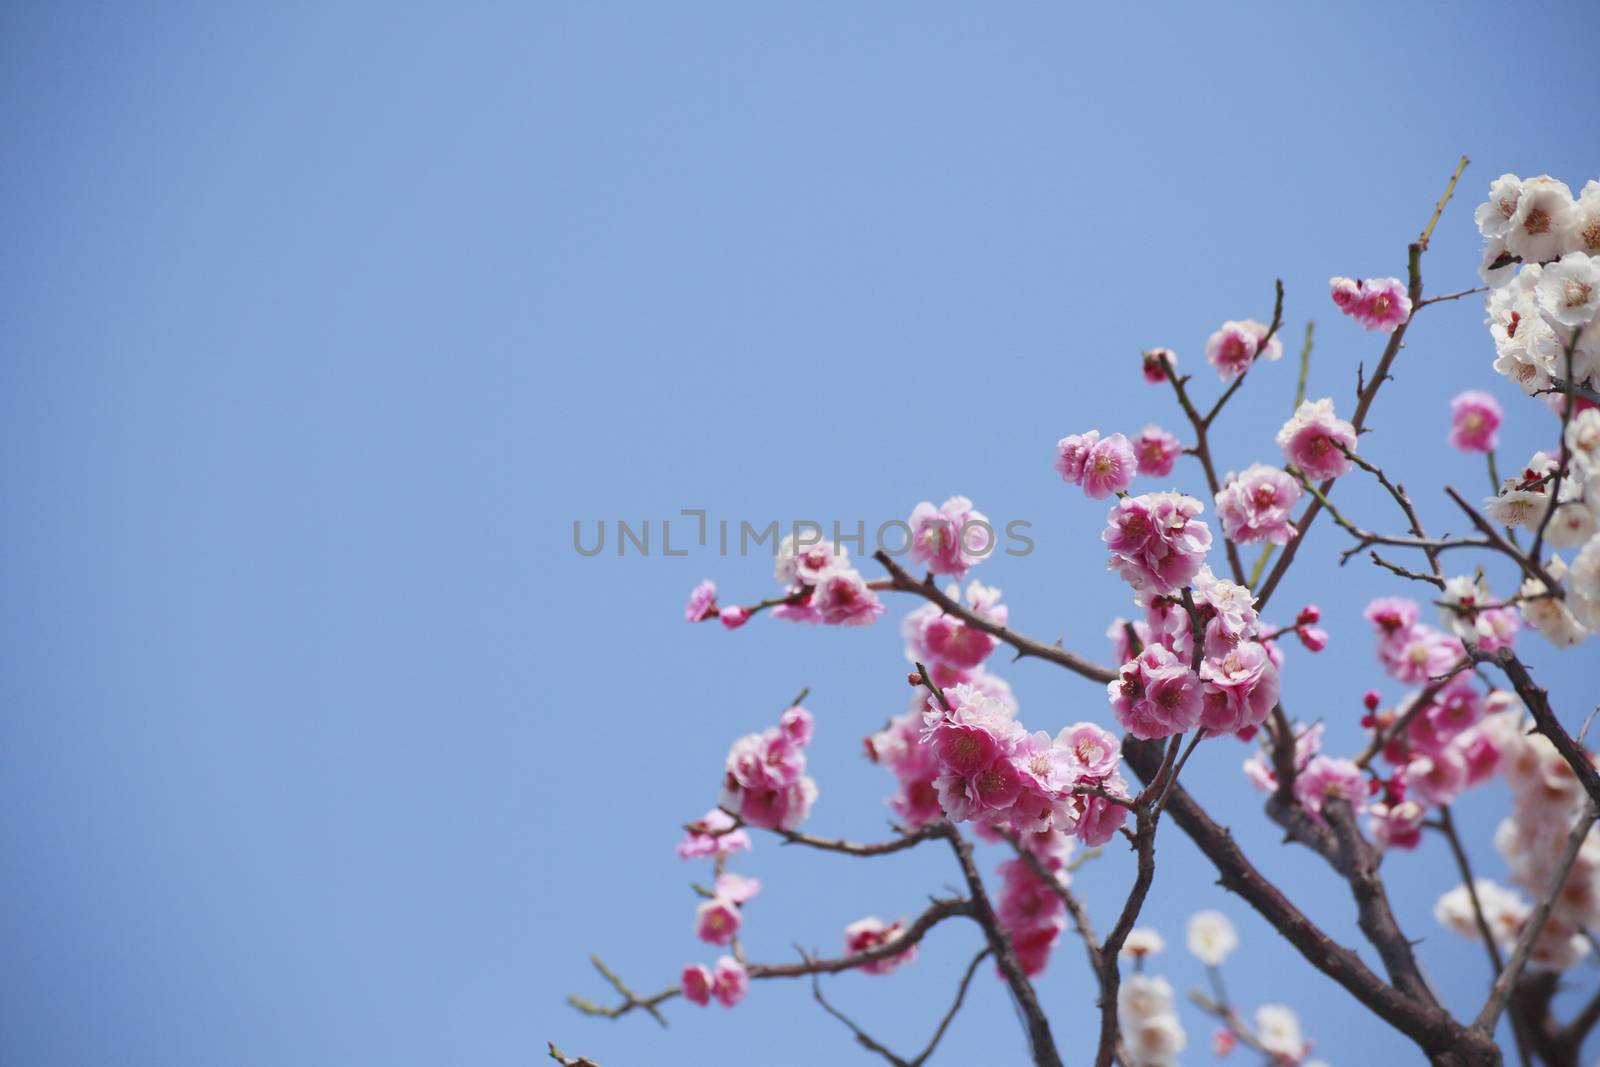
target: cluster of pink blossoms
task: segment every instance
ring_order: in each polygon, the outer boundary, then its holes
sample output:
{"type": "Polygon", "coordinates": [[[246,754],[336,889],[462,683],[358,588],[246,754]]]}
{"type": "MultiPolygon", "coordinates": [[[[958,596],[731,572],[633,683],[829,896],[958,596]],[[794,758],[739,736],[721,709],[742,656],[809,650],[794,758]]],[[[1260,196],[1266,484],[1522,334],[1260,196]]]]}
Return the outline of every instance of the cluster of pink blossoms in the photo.
{"type": "Polygon", "coordinates": [[[1158,492],[1120,499],[1111,510],[1102,539],[1110,550],[1109,569],[1116,570],[1137,593],[1170,596],[1176,594],[1197,575],[1213,540],[1206,524],[1195,519],[1204,508],[1199,500],[1175,492],[1158,492]]]}
{"type": "Polygon", "coordinates": [[[731,1008],[743,999],[748,989],[749,977],[745,966],[732,956],[721,956],[713,969],[700,964],[690,964],[683,969],[680,980],[683,994],[688,1001],[699,1006],[707,1006],[714,997],[722,1006],[731,1008]]]}
{"type": "Polygon", "coordinates": [[[1386,673],[1406,685],[1424,685],[1432,679],[1446,674],[1459,663],[1465,652],[1460,639],[1419,621],[1419,606],[1410,598],[1380,597],[1368,603],[1364,617],[1376,627],[1378,639],[1378,659],[1386,673]]]}
{"type": "Polygon", "coordinates": [[[736,821],[727,813],[719,809],[713,809],[701,819],[689,825],[684,838],[677,847],[677,855],[682,859],[709,857],[723,857],[748,850],[753,846],[747,832],[741,828],[736,828],[736,821]]]}
{"type": "Polygon", "coordinates": [[[1343,476],[1353,465],[1344,450],[1355,451],[1356,433],[1351,423],[1335,416],[1331,398],[1303,402],[1275,438],[1288,463],[1313,480],[1324,480],[1343,476]]]}
{"type": "MultiPolygon", "coordinates": [[[[875,916],[869,916],[848,925],[845,930],[844,947],[847,953],[854,954],[878,948],[892,941],[903,933],[905,926],[901,919],[887,924],[875,916]]],[[[875,975],[889,974],[900,966],[915,961],[918,947],[914,944],[903,951],[868,963],[859,968],[863,973],[875,975]]]]}
{"type": "Polygon", "coordinates": [[[755,897],[760,891],[760,881],[730,873],[724,873],[717,876],[712,896],[703,901],[697,910],[695,928],[698,939],[714,945],[725,946],[733,942],[742,926],[742,906],[755,897]]]}
{"type": "Polygon", "coordinates": [[[1257,463],[1238,475],[1230,473],[1215,498],[1217,513],[1225,535],[1230,541],[1243,544],[1264,541],[1282,545],[1293,539],[1298,533],[1289,513],[1302,496],[1301,484],[1283,470],[1257,463]]]}
{"type": "Polygon", "coordinates": [[[1249,369],[1256,359],[1279,360],[1283,353],[1281,341],[1275,336],[1269,336],[1269,327],[1254,320],[1227,321],[1208,338],[1205,347],[1206,360],[1216,369],[1222,381],[1230,381],[1249,369]]]}
{"type": "Polygon", "coordinates": [[[1030,734],[1016,719],[1013,705],[976,685],[965,682],[928,699],[920,741],[933,749],[940,771],[933,783],[942,811],[954,822],[970,821],[1026,835],[1051,831],[1074,833],[1087,844],[1104,844],[1126,818],[1126,808],[1112,800],[1076,791],[1077,787],[1092,787],[1095,791],[1126,798],[1128,785],[1117,772],[1121,757],[1116,737],[1090,722],[1064,727],[1054,739],[1044,732],[1030,734]]]}
{"type": "Polygon", "coordinates": [[[995,533],[986,516],[975,509],[968,498],[957,496],[948,499],[937,509],[929,502],[918,503],[908,520],[911,531],[909,545],[911,557],[934,574],[963,578],[967,571],[988,556],[995,546],[995,533]]]}
{"type": "MultiPolygon", "coordinates": [[[[1020,857],[1002,863],[999,868],[1002,880],[996,914],[1000,925],[1010,940],[1018,962],[1025,974],[1031,977],[1044,971],[1055,942],[1067,924],[1063,898],[1020,857]]],[[[1072,839],[1058,832],[1048,831],[1023,837],[1021,843],[1062,886],[1068,885],[1070,876],[1066,868],[1073,846],[1072,839]]]]}
{"type": "MultiPolygon", "coordinates": [[[[906,656],[909,661],[927,664],[934,668],[935,679],[941,686],[969,680],[970,674],[984,662],[998,645],[998,639],[955,616],[946,614],[936,603],[928,602],[908,614],[902,624],[902,634],[906,640],[906,656]]],[[[997,625],[1004,625],[1009,617],[1007,608],[999,603],[1000,589],[984,586],[975,580],[966,587],[966,602],[974,614],[997,625]]],[[[952,600],[961,601],[961,590],[953,583],[945,590],[952,600]]]]}
{"type": "Polygon", "coordinates": [[[1154,425],[1145,427],[1132,443],[1121,432],[1102,437],[1097,429],[1058,440],[1056,468],[1065,482],[1081,486],[1087,498],[1098,499],[1125,492],[1137,475],[1164,477],[1169,474],[1182,450],[1181,442],[1173,435],[1154,425]]]}
{"type": "Polygon", "coordinates": [[[797,705],[783,711],[779,726],[742,737],[733,744],[727,758],[720,806],[750,825],[773,830],[795,830],[807,817],[818,793],[815,781],[804,773],[806,766],[805,748],[813,736],[813,718],[807,710],[797,705]]]}
{"type": "Polygon", "coordinates": [[[1252,730],[1264,721],[1277,701],[1280,686],[1276,651],[1263,638],[1252,594],[1242,585],[1216,577],[1203,564],[1192,581],[1193,617],[1185,605],[1171,596],[1145,596],[1146,622],[1133,630],[1143,648],[1135,655],[1124,634],[1111,633],[1124,660],[1118,677],[1106,686],[1113,713],[1130,734],[1141,739],[1161,738],[1202,726],[1212,735],[1252,730]],[[1199,669],[1195,670],[1195,620],[1201,625],[1199,669]]]}
{"type": "Polygon", "coordinates": [[[1343,277],[1330,278],[1330,288],[1333,301],[1344,314],[1360,322],[1367,330],[1390,333],[1409,319],[1412,309],[1411,301],[1404,282],[1392,277],[1361,281],[1343,277]]]}

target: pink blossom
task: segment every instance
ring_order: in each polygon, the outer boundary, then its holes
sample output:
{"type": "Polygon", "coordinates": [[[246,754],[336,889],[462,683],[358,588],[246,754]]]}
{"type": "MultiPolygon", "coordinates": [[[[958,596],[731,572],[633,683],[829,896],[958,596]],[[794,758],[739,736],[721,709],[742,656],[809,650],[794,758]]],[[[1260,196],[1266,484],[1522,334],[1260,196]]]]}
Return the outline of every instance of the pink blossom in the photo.
{"type": "Polygon", "coordinates": [[[1417,621],[1419,609],[1416,602],[1407,598],[1384,597],[1375,599],[1369,603],[1364,613],[1368,620],[1378,627],[1381,635],[1391,637],[1397,636],[1401,631],[1407,630],[1417,621]]]}
{"type": "Polygon", "coordinates": [[[1163,430],[1159,426],[1151,425],[1144,428],[1134,442],[1139,474],[1154,477],[1165,477],[1170,474],[1178,457],[1182,452],[1182,444],[1176,436],[1163,430]]]}
{"type": "Polygon", "coordinates": [[[710,969],[700,964],[688,964],[682,970],[680,981],[684,996],[689,1002],[703,1007],[710,1004],[714,982],[714,978],[710,969]]]}
{"type": "Polygon", "coordinates": [[[1087,497],[1098,500],[1125,491],[1132,482],[1138,470],[1139,461],[1132,446],[1123,434],[1113,433],[1095,444],[1085,459],[1081,484],[1087,497]]]}
{"type": "MultiPolygon", "coordinates": [[[[999,644],[996,638],[955,616],[945,614],[937,605],[930,602],[909,613],[902,624],[902,634],[907,643],[906,654],[909,661],[943,666],[959,673],[971,671],[983,663],[999,644]]],[[[972,609],[983,618],[998,625],[1005,625],[1009,610],[999,602],[999,590],[983,586],[975,581],[968,586],[967,599],[972,609]]],[[[959,588],[953,582],[947,591],[953,600],[961,600],[959,588]]],[[[947,683],[936,678],[941,686],[947,683]]]]}
{"type": "Polygon", "coordinates": [[[1423,684],[1434,678],[1447,673],[1464,654],[1464,649],[1459,639],[1426,625],[1418,625],[1397,633],[1395,637],[1380,640],[1379,661],[1391,676],[1402,683],[1414,685],[1423,684]]]}
{"type": "Polygon", "coordinates": [[[1000,864],[1002,882],[996,912],[1000,925],[1010,940],[1018,962],[1026,975],[1033,976],[1042,972],[1047,964],[1053,944],[1066,925],[1065,906],[1059,895],[1021,859],[1013,859],[1000,864]]]}
{"type": "Polygon", "coordinates": [[[696,912],[696,936],[708,943],[716,945],[728,945],[735,939],[742,924],[742,918],[738,907],[730,901],[717,896],[702,902],[696,912]]]}
{"type": "Polygon", "coordinates": [[[747,608],[737,605],[731,605],[721,609],[718,614],[721,622],[726,629],[733,630],[743,626],[749,619],[750,613],[747,608]]]}
{"type": "Polygon", "coordinates": [[[1313,653],[1319,653],[1326,648],[1330,638],[1328,632],[1320,627],[1308,626],[1298,627],[1296,631],[1303,646],[1313,653]]]}
{"type": "Polygon", "coordinates": [[[1426,716],[1440,737],[1449,740],[1464,732],[1482,719],[1484,712],[1482,700],[1471,682],[1458,675],[1437,694],[1432,705],[1426,709],[1426,716]]]}
{"type": "Polygon", "coordinates": [[[1225,1057],[1235,1049],[1239,1040],[1232,1030],[1225,1026],[1217,1029],[1213,1035],[1211,1045],[1213,1054],[1218,1057],[1225,1057]]]}
{"type": "Polygon", "coordinates": [[[1114,773],[1120,762],[1120,748],[1114,736],[1094,723],[1080,722],[1062,729],[1054,740],[1057,747],[1068,752],[1074,761],[1077,777],[1084,778],[1103,779],[1114,773]]]}
{"type": "Polygon", "coordinates": [[[1122,666],[1118,679],[1107,684],[1112,710],[1119,722],[1134,736],[1145,740],[1164,737],[1191,729],[1199,720],[1201,705],[1201,685],[1198,676],[1162,645],[1151,645],[1138,658],[1122,666]]]}
{"type": "Polygon", "coordinates": [[[730,748],[725,767],[721,807],[736,813],[746,824],[768,829],[794,830],[807,818],[817,794],[816,783],[804,774],[806,764],[804,748],[810,732],[796,715],[790,719],[789,728],[773,727],[761,733],[742,736],[730,748]]]}
{"type": "Polygon", "coordinates": [[[1311,480],[1322,480],[1339,477],[1351,469],[1352,463],[1341,447],[1354,451],[1356,443],[1355,430],[1350,423],[1335,416],[1332,399],[1304,402],[1277,435],[1276,440],[1289,464],[1295,466],[1311,480]]]}
{"type": "Polygon", "coordinates": [[[1503,420],[1502,408],[1491,394],[1477,390],[1468,390],[1459,394],[1451,401],[1452,423],[1449,435],[1450,443],[1459,450],[1470,452],[1491,452],[1497,447],[1497,432],[1503,420]]]}
{"type": "Polygon", "coordinates": [[[968,498],[953,496],[937,509],[929,502],[919,503],[910,516],[911,537],[909,544],[911,557],[934,573],[963,577],[967,571],[991,552],[995,543],[995,534],[986,517],[974,509],[968,498]]]}
{"type": "Polygon", "coordinates": [[[1169,348],[1156,348],[1143,352],[1142,357],[1142,371],[1145,381],[1154,385],[1168,379],[1170,367],[1176,369],[1177,355],[1169,348]]]}
{"type": "Polygon", "coordinates": [[[1180,494],[1162,491],[1119,500],[1108,515],[1108,526],[1101,536],[1111,551],[1110,564],[1136,591],[1173,596],[1197,574],[1212,541],[1209,527],[1194,518],[1203,510],[1199,500],[1180,494]]]}
{"type": "Polygon", "coordinates": [[[1204,683],[1200,722],[1211,734],[1230,733],[1263,723],[1277,702],[1279,690],[1279,676],[1261,644],[1246,640],[1218,659],[1208,658],[1202,662],[1200,676],[1204,683]]]}
{"type": "MultiPolygon", "coordinates": [[[[1127,806],[1100,796],[1085,795],[1080,798],[1082,808],[1076,830],[1077,837],[1085,846],[1095,847],[1104,844],[1111,839],[1126,820],[1128,813],[1127,806]]],[[[1102,787],[1113,795],[1128,796],[1127,782],[1118,775],[1114,775],[1102,782],[1102,787]]]]}
{"type": "Polygon", "coordinates": [[[1225,536],[1236,543],[1264,541],[1283,545],[1298,534],[1289,512],[1302,496],[1301,485],[1283,470],[1262,464],[1254,464],[1237,477],[1231,476],[1216,497],[1216,508],[1225,536]]]}
{"type": "MultiPolygon", "coordinates": [[[[901,935],[905,926],[900,920],[887,924],[875,916],[869,916],[846,926],[844,946],[847,953],[852,955],[874,949],[889,943],[901,935]]],[[[859,968],[863,973],[877,975],[887,974],[904,964],[914,961],[917,954],[917,947],[914,943],[904,951],[869,962],[859,968]]]]}
{"type": "Polygon", "coordinates": [[[1365,780],[1360,769],[1350,760],[1319,755],[1312,758],[1296,778],[1294,788],[1296,798],[1318,823],[1323,823],[1322,806],[1329,797],[1342,797],[1355,806],[1366,796],[1365,780]]]}
{"type": "Polygon", "coordinates": [[[1426,807],[1413,801],[1405,800],[1394,804],[1374,803],[1369,808],[1369,830],[1376,845],[1380,848],[1391,848],[1415,849],[1420,843],[1422,827],[1427,813],[1426,807]]]}
{"type": "Polygon", "coordinates": [[[795,746],[803,748],[809,744],[814,735],[815,726],[812,714],[802,706],[794,705],[784,711],[780,717],[779,728],[786,738],[795,746]]]}
{"type": "Polygon", "coordinates": [[[723,956],[716,961],[713,994],[721,1005],[726,1008],[732,1008],[743,1000],[748,990],[749,976],[745,966],[730,956],[723,956]]]}
{"type": "Polygon", "coordinates": [[[747,832],[742,829],[733,829],[735,822],[731,816],[719,809],[712,809],[707,815],[689,827],[684,838],[677,846],[677,855],[681,858],[688,859],[714,855],[727,855],[751,849],[751,841],[747,832]]]}
{"type": "Polygon", "coordinates": [[[1230,381],[1248,370],[1258,356],[1271,360],[1279,359],[1283,353],[1281,343],[1276,337],[1268,338],[1268,326],[1252,320],[1226,322],[1208,338],[1205,348],[1206,359],[1218,372],[1223,381],[1230,381]]]}
{"type": "Polygon", "coordinates": [[[1453,802],[1467,785],[1467,766],[1462,756],[1450,748],[1433,754],[1418,756],[1407,764],[1403,773],[1407,790],[1429,805],[1445,805],[1453,802]]]}
{"type": "Polygon", "coordinates": [[[1520,615],[1514,607],[1505,606],[1483,609],[1478,613],[1476,623],[1477,638],[1476,645],[1481,652],[1492,652],[1513,647],[1520,628],[1520,615]]]}
{"type": "Polygon", "coordinates": [[[1059,440],[1057,444],[1058,456],[1055,466],[1064,481],[1077,485],[1082,485],[1085,465],[1090,454],[1100,439],[1098,430],[1091,430],[1081,435],[1070,435],[1059,440]]]}
{"type": "Polygon", "coordinates": [[[1408,320],[1411,310],[1409,294],[1403,282],[1394,278],[1369,279],[1358,281],[1343,277],[1330,278],[1330,290],[1333,301],[1344,313],[1360,322],[1368,330],[1389,333],[1408,320]]]}
{"type": "Polygon", "coordinates": [[[709,618],[717,613],[716,599],[717,595],[717,588],[714,581],[706,579],[694,588],[685,607],[685,619],[690,622],[698,622],[709,618]]]}
{"type": "Polygon", "coordinates": [[[920,709],[894,717],[881,732],[866,738],[865,745],[868,757],[894,773],[900,788],[889,804],[909,828],[913,830],[944,815],[934,783],[941,770],[934,746],[921,743],[923,719],[920,709]]]}
{"type": "Polygon", "coordinates": [[[1456,738],[1453,745],[1465,762],[1467,775],[1466,786],[1471,787],[1483,783],[1493,776],[1500,763],[1501,753],[1492,736],[1482,725],[1465,732],[1456,738]]]}
{"type": "Polygon", "coordinates": [[[885,612],[884,606],[859,573],[852,568],[834,569],[824,575],[815,588],[812,601],[823,622],[828,624],[865,625],[872,623],[885,612]]]}
{"type": "Polygon", "coordinates": [[[729,871],[717,877],[714,887],[716,897],[740,907],[759,894],[761,887],[760,879],[748,878],[729,871]]]}

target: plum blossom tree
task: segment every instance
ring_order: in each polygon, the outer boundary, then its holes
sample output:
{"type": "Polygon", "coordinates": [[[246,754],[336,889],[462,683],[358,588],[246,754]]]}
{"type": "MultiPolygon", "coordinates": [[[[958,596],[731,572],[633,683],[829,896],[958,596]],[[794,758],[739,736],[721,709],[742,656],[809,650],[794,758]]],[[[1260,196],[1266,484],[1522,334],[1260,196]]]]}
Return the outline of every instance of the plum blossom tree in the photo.
{"type": "MultiPolygon", "coordinates": [[[[1081,943],[1099,996],[1095,1067],[1171,1065],[1189,1043],[1171,983],[1155,971],[1164,939],[1137,924],[1154,876],[1158,833],[1187,834],[1232,892],[1365,1010],[1409,1039],[1431,1064],[1571,1064],[1600,1014],[1600,993],[1568,1020],[1551,1010],[1556,987],[1595,947],[1589,932],[1600,922],[1600,775],[1579,731],[1557,714],[1516,650],[1520,640],[1576,647],[1600,626],[1600,235],[1600,183],[1590,181],[1577,198],[1555,178],[1499,177],[1475,217],[1486,242],[1482,288],[1429,297],[1421,273],[1424,252],[1467,162],[1464,156],[1421,234],[1409,245],[1404,278],[1330,279],[1333,305],[1385,341],[1370,375],[1359,375],[1354,403],[1304,396],[1312,333],[1308,327],[1292,415],[1246,470],[1219,475],[1210,446],[1220,416],[1262,362],[1282,358],[1283,285],[1268,321],[1228,320],[1203,345],[1222,388],[1207,407],[1169,348],[1144,351],[1139,371],[1176,401],[1187,439],[1150,424],[1134,436],[1088,429],[1061,438],[1054,467],[1064,482],[1111,504],[1100,540],[1134,610],[1109,624],[1110,665],[1014,630],[1000,591],[968,577],[995,545],[987,520],[966,497],[918,504],[908,519],[910,568],[880,549],[869,581],[841,545],[788,539],[778,549],[775,597],[723,606],[710,580],[693,590],[685,617],[737,627],[763,614],[822,625],[871,625],[897,594],[918,602],[901,623],[913,692],[908,708],[865,738],[866,755],[893,778],[894,836],[865,844],[803,831],[818,791],[805,757],[816,731],[803,691],[767,730],[732,742],[715,808],[685,826],[679,856],[712,864],[692,926],[718,957],[687,963],[677,984],[641,995],[596,960],[619,999],[604,1005],[574,996],[579,1011],[608,1018],[661,1011],[673,999],[735,1007],[764,979],[810,976],[816,1001],[865,1049],[892,1064],[923,1064],[936,1050],[986,959],[1010,991],[1039,1067],[1063,1063],[1049,1016],[1032,985],[1070,929],[1081,943]],[[1451,486],[1442,489],[1474,531],[1466,536],[1430,536],[1408,494],[1361,442],[1414,319],[1427,308],[1485,292],[1496,369],[1541,403],[1532,418],[1552,419],[1552,445],[1501,479],[1494,454],[1504,413],[1487,393],[1464,391],[1450,405],[1448,442],[1487,455],[1495,494],[1475,505],[1451,486]],[[760,884],[729,869],[753,845],[752,830],[802,847],[869,859],[927,845],[950,851],[961,885],[912,917],[864,916],[841,931],[838,954],[767,963],[747,958],[739,936],[760,884]],[[1322,724],[1295,720],[1286,641],[1318,654],[1330,642],[1315,604],[1299,608],[1291,625],[1272,627],[1262,616],[1323,512],[1351,539],[1337,565],[1363,554],[1406,589],[1369,604],[1375,670],[1406,689],[1389,707],[1376,687],[1364,697],[1365,747],[1345,754],[1324,751],[1322,724]],[[1186,762],[1202,742],[1251,746],[1242,768],[1289,844],[1310,850],[1346,885],[1381,972],[1327,934],[1260,870],[1181,781],[1186,762]],[[958,918],[977,924],[985,938],[924,1049],[910,1056],[894,1052],[826,1000],[820,978],[850,970],[884,977],[916,963],[920,941],[958,918]],[[1426,980],[1414,937],[1397,923],[1382,865],[1388,853],[1418,848],[1427,833],[1444,840],[1462,879],[1435,907],[1441,925],[1481,944],[1490,969],[1482,1006],[1472,1017],[1453,1017],[1426,980]],[[1023,724],[1008,684],[986,666],[1002,644],[1105,687],[1108,711],[1101,722],[1023,724]],[[1509,784],[1514,804],[1493,839],[1505,861],[1504,882],[1472,871],[1450,807],[1463,793],[1497,776],[1509,784]],[[1071,877],[1084,852],[1123,839],[1134,852],[1132,878],[1112,928],[1097,934],[1071,877]],[[1359,524],[1332,500],[1339,480],[1371,477],[1394,504],[1399,533],[1359,524]],[[1517,568],[1520,586],[1492,592],[1480,569],[1445,568],[1470,553],[1499,555],[1517,568]],[[1193,496],[1167,483],[1180,455],[1196,459],[1205,491],[1193,496]],[[991,879],[978,863],[980,842],[1007,854],[991,879]],[[1496,1046],[1497,1023],[1508,1013],[1515,1051],[1496,1046]]],[[[1263,1003],[1250,1012],[1229,999],[1221,969],[1239,940],[1226,916],[1207,910],[1190,918],[1185,942],[1211,980],[1189,1000],[1218,1023],[1209,1045],[1219,1055],[1243,1046],[1273,1065],[1309,1065],[1312,1047],[1291,1007],[1263,1003]]],[[[550,1047],[558,1063],[592,1064],[550,1047]]]]}

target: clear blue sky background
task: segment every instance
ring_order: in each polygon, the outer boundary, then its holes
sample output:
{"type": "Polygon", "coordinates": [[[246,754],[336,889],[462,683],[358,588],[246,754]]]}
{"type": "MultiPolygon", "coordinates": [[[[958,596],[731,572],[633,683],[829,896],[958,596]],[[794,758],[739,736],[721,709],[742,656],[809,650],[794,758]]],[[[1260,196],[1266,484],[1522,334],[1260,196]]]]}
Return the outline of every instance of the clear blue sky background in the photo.
{"type": "MultiPolygon", "coordinates": [[[[798,985],[762,984],[736,1012],[671,1005],[672,1028],[580,1018],[562,997],[607,992],[584,958],[598,951],[643,990],[710,954],[691,937],[691,870],[671,855],[678,824],[710,806],[728,741],[767,724],[801,684],[814,688],[818,833],[881,835],[890,779],[859,756],[859,739],[906,702],[896,621],[859,633],[756,624],[734,635],[681,622],[684,593],[705,574],[749,600],[770,591],[770,560],[577,557],[571,522],[666,517],[692,506],[732,519],[883,520],[961,492],[994,517],[1032,520],[1038,551],[984,565],[1023,629],[1105,658],[1102,630],[1127,601],[1098,551],[1104,509],[1059,484],[1050,463],[1061,434],[1178,423],[1167,396],[1139,380],[1137,351],[1166,343],[1196,370],[1204,337],[1224,318],[1268,317],[1274,275],[1288,285],[1286,342],[1319,320],[1311,391],[1350,407],[1357,367],[1381,342],[1333,314],[1327,276],[1395,274],[1460,152],[1475,160],[1427,261],[1434,293],[1476,284],[1472,206],[1500,171],[1600,177],[1581,102],[1595,97],[1592,5],[1339,5],[837,4],[9,5],[1,18],[0,486],[11,505],[1,572],[0,1060],[54,1064],[528,1064],[550,1037],[611,1067],[716,1062],[866,1062],[798,985]]],[[[1552,419],[1499,382],[1476,300],[1426,311],[1380,403],[1366,448],[1412,485],[1436,527],[1460,529],[1436,487],[1486,488],[1481,462],[1442,450],[1450,395],[1488,387],[1509,404],[1508,463],[1552,442],[1552,419]]],[[[1157,965],[1182,990],[1202,977],[1177,943],[1192,908],[1221,907],[1245,940],[1229,975],[1241,1002],[1286,1001],[1334,1065],[1412,1062],[1410,1049],[1291,955],[1168,826],[1147,916],[1175,946],[1157,965]]],[[[781,960],[797,942],[830,950],[860,914],[906,915],[957,877],[945,854],[860,862],[759,846],[740,867],[768,884],[748,916],[751,954],[781,960]]],[[[1284,700],[1353,752],[1361,691],[1380,682],[1359,608],[1387,584],[1366,565],[1330,570],[1341,536],[1321,523],[1269,615],[1321,602],[1335,643],[1322,658],[1292,651],[1284,700]]],[[[1348,894],[1312,856],[1279,846],[1238,770],[1244,747],[1207,743],[1186,772],[1195,791],[1339,938],[1357,942],[1348,894]]],[[[835,997],[903,1049],[919,1046],[978,938],[959,924],[936,932],[918,964],[891,979],[840,978],[835,997]]],[[[1481,950],[1433,925],[1433,899],[1457,880],[1437,840],[1386,865],[1402,918],[1449,1003],[1474,1010],[1489,980],[1481,950]]],[[[1294,392],[1292,358],[1252,380],[1220,445],[1225,467],[1266,459],[1294,392]]],[[[1103,693],[1043,664],[1006,667],[1032,728],[1107,717],[1103,693]]],[[[1017,1062],[1023,1046],[1000,984],[984,976],[942,1062],[1017,1062]]],[[[1087,1061],[1092,992],[1078,943],[1065,940],[1041,986],[1071,1064],[1087,1061]]],[[[1597,648],[1555,657],[1532,640],[1532,657],[1569,721],[1582,721],[1597,648]]],[[[1497,785],[1460,805],[1482,873],[1505,875],[1488,841],[1506,798],[1497,785]]],[[[1079,879],[1104,927],[1133,865],[1114,848],[1079,879]]],[[[1384,501],[1354,484],[1340,489],[1354,515],[1388,524],[1384,501]]],[[[1185,1008],[1196,1064],[1210,1025],[1185,1008]]]]}

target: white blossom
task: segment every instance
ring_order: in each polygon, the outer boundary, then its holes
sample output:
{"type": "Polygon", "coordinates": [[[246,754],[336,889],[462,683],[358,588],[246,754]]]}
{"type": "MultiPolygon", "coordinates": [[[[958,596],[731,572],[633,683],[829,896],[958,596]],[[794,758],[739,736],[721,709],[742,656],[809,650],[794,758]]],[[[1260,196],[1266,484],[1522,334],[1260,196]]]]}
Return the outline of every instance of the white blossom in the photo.
{"type": "Polygon", "coordinates": [[[1187,947],[1191,953],[1207,966],[1220,966],[1238,946],[1238,938],[1234,927],[1224,914],[1217,911],[1200,911],[1191,916],[1187,925],[1187,947]]]}
{"type": "Polygon", "coordinates": [[[1536,296],[1541,309],[1563,325],[1573,327],[1589,323],[1600,306],[1600,263],[1584,252],[1567,252],[1560,260],[1547,266],[1542,272],[1536,287],[1536,296]]]}

